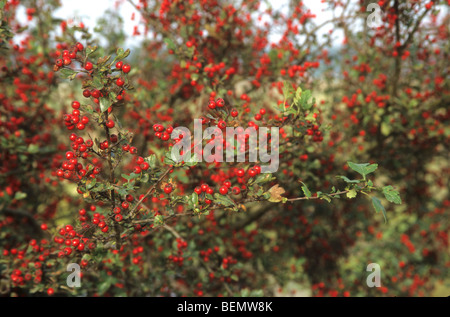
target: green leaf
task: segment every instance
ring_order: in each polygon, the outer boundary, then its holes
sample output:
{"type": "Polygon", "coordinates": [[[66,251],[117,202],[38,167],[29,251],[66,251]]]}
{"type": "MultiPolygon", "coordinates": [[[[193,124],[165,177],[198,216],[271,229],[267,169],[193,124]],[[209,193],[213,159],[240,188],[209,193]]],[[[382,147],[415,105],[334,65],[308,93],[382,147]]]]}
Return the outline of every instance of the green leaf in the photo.
{"type": "Polygon", "coordinates": [[[364,178],[365,180],[366,175],[367,175],[373,172],[378,168],[378,164],[373,164],[365,163],[359,164],[355,163],[348,161],[350,162],[347,162],[350,168],[355,171],[362,175],[364,178]]]}
{"type": "Polygon", "coordinates": [[[124,54],[124,49],[122,48],[118,48],[116,52],[117,57],[118,57],[124,54]]]}
{"type": "Polygon", "coordinates": [[[306,184],[305,185],[302,181],[303,186],[302,184],[302,188],[301,186],[303,192],[306,197],[310,198],[312,195],[309,189],[306,184]]]}
{"type": "Polygon", "coordinates": [[[173,41],[171,41],[173,40],[169,38],[165,38],[164,41],[167,45],[170,50],[175,50],[176,48],[176,47],[173,41]]]}
{"type": "Polygon", "coordinates": [[[172,148],[172,146],[165,154],[164,163],[168,165],[175,165],[175,161],[172,158],[171,152],[172,148]]]}
{"type": "Polygon", "coordinates": [[[276,178],[272,177],[272,174],[268,173],[262,173],[264,174],[259,174],[256,178],[254,182],[256,184],[261,184],[269,182],[276,178]]]}
{"type": "Polygon", "coordinates": [[[220,204],[226,207],[230,206],[234,206],[235,205],[233,201],[227,196],[221,195],[217,193],[214,194],[215,202],[220,204]]]}
{"type": "Polygon", "coordinates": [[[282,88],[284,98],[287,99],[291,96],[292,93],[294,93],[294,90],[292,86],[288,81],[284,81],[283,84],[283,90],[282,88]]]}
{"type": "Polygon", "coordinates": [[[380,200],[376,197],[372,197],[372,203],[374,207],[376,212],[379,213],[381,211],[384,217],[385,221],[386,224],[387,222],[386,211],[380,200]]]}
{"type": "Polygon", "coordinates": [[[101,112],[103,112],[107,111],[107,110],[111,105],[112,104],[110,100],[109,99],[109,98],[100,97],[99,101],[101,112]]]}
{"type": "Polygon", "coordinates": [[[88,180],[86,183],[86,188],[89,190],[93,188],[96,184],[96,180],[94,177],[92,180],[88,180]]]}
{"type": "Polygon", "coordinates": [[[348,183],[359,183],[362,181],[360,180],[351,180],[345,176],[336,176],[336,177],[341,179],[348,183]]]}
{"type": "Polygon", "coordinates": [[[97,89],[99,90],[103,89],[104,85],[104,84],[101,78],[97,76],[95,76],[92,81],[92,86],[97,89]]]}
{"type": "Polygon", "coordinates": [[[357,191],[354,189],[352,189],[348,192],[347,192],[346,196],[351,199],[356,197],[357,195],[357,191]]]}
{"type": "Polygon", "coordinates": [[[123,178],[129,181],[131,178],[129,175],[125,174],[121,174],[122,178],[123,178]]]}
{"type": "Polygon", "coordinates": [[[28,147],[27,151],[31,154],[34,154],[39,152],[39,146],[36,144],[30,144],[28,147]]]}
{"type": "Polygon", "coordinates": [[[390,202],[397,204],[402,204],[402,201],[399,192],[394,189],[391,185],[390,185],[383,187],[383,193],[386,199],[390,202]]]}
{"type": "Polygon", "coordinates": [[[193,192],[191,196],[191,200],[194,206],[197,206],[198,204],[198,194],[194,192],[193,192]]]}
{"type": "Polygon", "coordinates": [[[86,55],[88,56],[97,50],[97,46],[92,46],[94,47],[88,46],[86,49],[86,55]]]}
{"type": "Polygon", "coordinates": [[[23,192],[18,191],[18,192],[15,193],[14,199],[19,200],[21,200],[27,197],[27,194],[23,192]]]}
{"type": "Polygon", "coordinates": [[[144,161],[146,161],[152,169],[156,167],[156,156],[157,155],[154,154],[150,155],[151,156],[145,158],[144,161]]]}
{"type": "Polygon", "coordinates": [[[70,78],[70,77],[75,75],[78,73],[74,70],[69,68],[64,68],[60,70],[61,75],[63,75],[60,77],[65,78],[70,78]]]}
{"type": "Polygon", "coordinates": [[[155,215],[154,221],[154,225],[156,226],[160,226],[164,224],[164,217],[161,215],[157,215],[156,217],[155,215]]]}
{"type": "Polygon", "coordinates": [[[305,90],[307,91],[302,92],[300,100],[300,105],[303,110],[307,110],[311,109],[315,102],[315,100],[314,99],[312,103],[309,102],[309,100],[312,96],[312,94],[310,90],[305,90]]]}
{"type": "Polygon", "coordinates": [[[195,153],[194,153],[190,160],[186,162],[185,163],[186,166],[192,167],[196,165],[197,165],[198,162],[196,161],[200,161],[196,158],[198,158],[198,155],[195,153]]]}

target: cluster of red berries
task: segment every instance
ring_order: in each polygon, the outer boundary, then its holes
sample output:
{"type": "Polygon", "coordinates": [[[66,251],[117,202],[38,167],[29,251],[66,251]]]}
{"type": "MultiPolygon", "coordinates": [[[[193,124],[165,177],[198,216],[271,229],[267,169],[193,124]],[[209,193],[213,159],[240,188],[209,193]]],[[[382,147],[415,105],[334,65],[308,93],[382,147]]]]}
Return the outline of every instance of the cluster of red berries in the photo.
{"type": "Polygon", "coordinates": [[[254,119],[258,121],[262,120],[262,118],[266,113],[266,109],[262,108],[261,108],[257,114],[255,114],[254,118],[256,118],[254,119]]]}
{"type": "MultiPolygon", "coordinates": [[[[58,177],[62,177],[69,180],[72,176],[77,175],[80,177],[84,177],[87,172],[77,158],[82,157],[80,158],[86,159],[88,156],[89,149],[91,149],[93,145],[93,141],[89,139],[85,141],[83,138],[78,136],[74,133],[72,133],[69,138],[71,142],[71,147],[73,151],[68,151],[65,156],[66,160],[62,164],[60,169],[58,169],[56,174],[58,177]]],[[[101,169],[98,165],[92,169],[92,177],[100,173],[101,169]]],[[[102,148],[102,145],[103,143],[99,146],[102,148]]]]}
{"type": "Polygon", "coordinates": [[[61,67],[70,65],[72,62],[72,60],[77,58],[77,53],[83,51],[84,47],[81,43],[77,43],[73,49],[74,50],[68,51],[70,50],[64,50],[62,54],[62,58],[60,58],[55,61],[55,66],[53,70],[58,71],[61,67]]]}
{"type": "Polygon", "coordinates": [[[132,254],[135,256],[132,259],[132,263],[136,265],[140,263],[142,263],[143,260],[141,255],[138,255],[144,252],[144,248],[142,246],[138,246],[132,250],[132,254]]]}
{"type": "Polygon", "coordinates": [[[128,64],[125,64],[121,61],[120,61],[116,63],[116,68],[117,70],[121,70],[122,72],[126,74],[130,72],[131,68],[132,67],[128,64]]]}
{"type": "Polygon", "coordinates": [[[170,138],[173,131],[173,127],[171,126],[166,127],[168,128],[164,128],[164,126],[160,124],[154,124],[153,127],[153,131],[155,132],[155,136],[160,139],[164,141],[168,141],[170,138]]]}
{"type": "Polygon", "coordinates": [[[122,150],[126,152],[130,152],[132,154],[137,154],[137,148],[133,146],[128,145],[130,144],[125,144],[123,145],[122,146],[122,150]]]}
{"type": "Polygon", "coordinates": [[[319,126],[315,124],[316,125],[314,125],[306,131],[307,135],[312,136],[313,136],[313,141],[315,142],[319,142],[323,141],[323,137],[322,133],[319,129],[319,126]]]}
{"type": "Polygon", "coordinates": [[[214,101],[215,100],[210,100],[208,104],[208,107],[211,109],[219,108],[223,108],[225,105],[225,101],[221,98],[219,98],[214,101]]]}
{"type": "Polygon", "coordinates": [[[65,114],[63,117],[65,125],[66,126],[68,130],[72,130],[76,127],[79,130],[84,130],[86,126],[89,122],[89,118],[86,116],[81,116],[80,113],[80,104],[77,100],[72,102],[72,107],[73,109],[71,114],[65,114]]]}
{"type": "Polygon", "coordinates": [[[237,263],[237,260],[232,258],[231,256],[226,256],[228,257],[223,258],[222,263],[222,267],[223,269],[227,269],[229,265],[232,265],[237,263]]]}
{"type": "Polygon", "coordinates": [[[208,262],[210,257],[213,252],[219,252],[220,248],[217,246],[216,245],[213,249],[211,248],[205,251],[206,250],[200,250],[200,256],[204,258],[202,259],[206,262],[208,262]]]}
{"type": "Polygon", "coordinates": [[[186,249],[188,245],[187,242],[180,238],[178,238],[176,239],[177,243],[177,256],[170,255],[168,256],[168,260],[171,261],[179,266],[182,266],[184,261],[184,259],[183,255],[184,249],[186,249]]]}
{"type": "MultiPolygon", "coordinates": [[[[197,186],[194,190],[195,193],[200,196],[203,193],[205,193],[209,195],[213,195],[214,191],[214,189],[209,186],[209,185],[205,183],[200,186],[197,186]]],[[[206,204],[210,204],[213,202],[209,199],[205,198],[204,200],[206,204]]],[[[199,197],[200,200],[203,197],[199,197]]]]}
{"type": "Polygon", "coordinates": [[[150,167],[149,163],[145,161],[143,157],[139,156],[136,161],[136,164],[138,164],[134,166],[133,171],[135,174],[139,174],[143,171],[145,171],[149,169],[150,167]]]}
{"type": "Polygon", "coordinates": [[[243,169],[241,168],[236,170],[236,176],[239,178],[243,178],[247,175],[246,174],[250,177],[248,178],[253,178],[261,173],[261,168],[259,165],[255,165],[254,167],[248,169],[247,172],[243,169]]]}
{"type": "MultiPolygon", "coordinates": [[[[227,195],[232,185],[230,181],[228,180],[226,180],[220,188],[219,191],[219,193],[223,195],[227,195]]],[[[241,192],[241,188],[237,187],[239,186],[234,186],[231,190],[234,195],[239,195],[241,192]]]]}
{"type": "Polygon", "coordinates": [[[94,213],[93,216],[92,223],[100,228],[103,233],[107,233],[109,230],[109,228],[105,220],[105,216],[99,213],[94,213]]]}
{"type": "Polygon", "coordinates": [[[62,250],[58,252],[58,257],[61,258],[66,256],[70,256],[73,252],[78,251],[84,251],[87,246],[90,250],[95,248],[95,242],[90,242],[89,238],[84,237],[83,235],[75,231],[72,225],[67,225],[59,230],[59,236],[54,236],[54,242],[58,244],[65,245],[65,246],[62,250]]]}

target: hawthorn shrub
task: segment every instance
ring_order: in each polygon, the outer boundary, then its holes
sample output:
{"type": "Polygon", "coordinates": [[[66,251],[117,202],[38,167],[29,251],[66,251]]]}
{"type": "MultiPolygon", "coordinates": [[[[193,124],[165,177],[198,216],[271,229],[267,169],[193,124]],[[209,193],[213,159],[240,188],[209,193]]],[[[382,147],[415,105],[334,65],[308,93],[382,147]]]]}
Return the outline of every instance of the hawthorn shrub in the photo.
{"type": "MultiPolygon", "coordinates": [[[[430,296],[448,288],[448,205],[449,86],[448,79],[449,30],[444,1],[378,1],[383,12],[381,28],[367,29],[366,2],[330,1],[330,9],[343,14],[326,24],[316,25],[314,16],[301,2],[291,1],[287,14],[256,1],[201,1],[129,1],[140,16],[133,34],[146,36],[140,47],[124,50],[122,30],[111,30],[104,20],[94,32],[52,17],[60,2],[3,1],[0,31],[1,99],[0,116],[1,167],[0,190],[0,292],[7,296],[57,295],[62,296],[269,296],[278,295],[349,296],[430,296]],[[193,129],[194,119],[201,119],[203,128],[214,127],[215,139],[204,139],[202,146],[216,142],[248,155],[249,148],[226,143],[225,127],[279,128],[279,169],[272,173],[261,173],[263,162],[228,162],[185,160],[177,163],[171,155],[173,148],[191,135],[171,133],[178,127],[193,129]],[[382,288],[369,288],[366,283],[368,263],[379,263],[382,270],[382,288]],[[81,265],[81,287],[69,287],[66,282],[70,262],[81,265]],[[331,35],[342,28],[345,41],[337,49],[331,35]],[[336,29],[320,40],[315,33],[328,25],[336,29]],[[23,26],[15,14],[24,5],[28,20],[23,26]],[[360,30],[351,26],[360,21],[360,30]]],[[[259,147],[272,148],[275,136],[270,134],[259,140],[259,147]]],[[[108,13],[110,19],[121,20],[114,11],[108,13]]]]}

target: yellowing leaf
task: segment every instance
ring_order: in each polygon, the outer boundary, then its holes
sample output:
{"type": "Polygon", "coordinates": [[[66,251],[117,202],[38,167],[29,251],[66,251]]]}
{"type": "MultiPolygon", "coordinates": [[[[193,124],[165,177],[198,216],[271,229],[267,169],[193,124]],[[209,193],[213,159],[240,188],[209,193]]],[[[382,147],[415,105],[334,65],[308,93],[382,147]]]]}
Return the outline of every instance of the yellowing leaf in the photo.
{"type": "Polygon", "coordinates": [[[285,193],[285,190],[277,184],[270,188],[268,192],[270,195],[269,201],[272,202],[280,202],[284,199],[283,198],[281,195],[285,193]]]}
{"type": "Polygon", "coordinates": [[[347,197],[351,199],[351,198],[355,198],[357,195],[357,193],[355,189],[351,189],[346,195],[347,195],[347,197]]]}

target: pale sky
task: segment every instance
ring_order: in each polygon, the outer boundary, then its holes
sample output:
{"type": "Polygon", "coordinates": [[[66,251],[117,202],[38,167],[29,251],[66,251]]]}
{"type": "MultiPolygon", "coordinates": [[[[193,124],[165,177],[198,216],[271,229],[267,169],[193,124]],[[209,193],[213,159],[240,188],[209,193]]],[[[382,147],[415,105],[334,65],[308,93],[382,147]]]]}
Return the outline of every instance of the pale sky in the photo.
{"type": "MultiPolygon", "coordinates": [[[[142,36],[133,36],[134,26],[139,25],[139,30],[142,31],[142,26],[138,23],[140,16],[131,4],[124,0],[60,0],[62,5],[61,8],[55,11],[53,16],[68,21],[73,19],[76,25],[81,20],[88,29],[92,31],[96,25],[96,21],[109,9],[114,9],[116,2],[121,2],[120,11],[124,24],[123,28],[127,39],[125,45],[129,47],[136,45],[142,38],[142,36]],[[135,16],[134,21],[130,20],[134,12],[135,16]]],[[[316,15],[315,22],[319,24],[332,18],[331,11],[325,11],[326,5],[319,0],[303,0],[304,5],[311,9],[312,13],[316,15]]],[[[288,0],[267,0],[275,10],[281,8],[282,12],[286,12],[288,0]]],[[[27,24],[25,10],[22,6],[17,13],[18,19],[27,24]]],[[[328,32],[332,26],[328,25],[320,30],[318,37],[320,40],[322,34],[328,32]]],[[[341,43],[343,36],[338,33],[333,35],[335,43],[341,43]]],[[[274,42],[278,42],[279,36],[270,36],[269,41],[274,42]]],[[[18,36],[14,39],[16,43],[20,42],[23,36],[18,36]]],[[[266,8],[263,0],[260,5],[262,10],[266,8]]],[[[139,1],[133,0],[137,3],[139,1]]]]}
{"type": "MultiPolygon", "coordinates": [[[[94,27],[96,22],[108,8],[114,8],[116,1],[114,0],[61,0],[62,6],[60,9],[55,12],[55,16],[66,20],[76,17],[80,17],[85,25],[92,30],[94,27]]],[[[135,43],[135,41],[139,41],[139,37],[132,36],[134,28],[138,21],[139,17],[137,13],[136,14],[135,22],[131,20],[131,16],[136,11],[131,4],[126,1],[121,6],[120,11],[124,21],[124,30],[127,35],[129,35],[127,44],[135,43]]],[[[316,23],[320,23],[330,18],[330,12],[323,12],[323,10],[326,6],[319,0],[303,0],[304,4],[316,15],[316,23]]],[[[287,0],[275,0],[273,1],[269,1],[274,8],[286,7],[287,0]]],[[[327,26],[323,30],[324,32],[328,31],[327,26]]]]}

